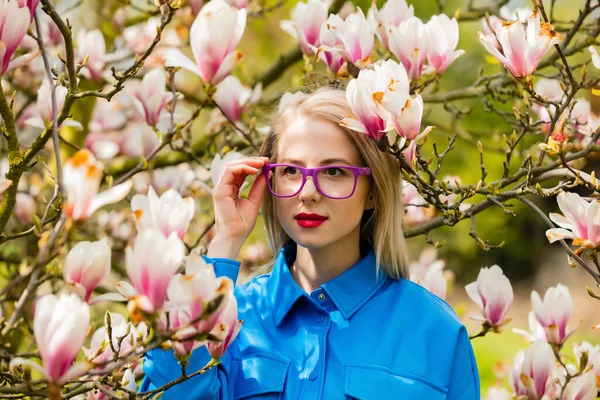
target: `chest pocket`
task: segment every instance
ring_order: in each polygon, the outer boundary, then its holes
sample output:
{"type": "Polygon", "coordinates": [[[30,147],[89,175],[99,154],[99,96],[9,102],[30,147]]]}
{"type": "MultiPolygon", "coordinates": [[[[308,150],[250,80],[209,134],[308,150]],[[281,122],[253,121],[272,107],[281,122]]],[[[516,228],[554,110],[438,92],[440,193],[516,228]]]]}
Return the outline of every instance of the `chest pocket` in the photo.
{"type": "Polygon", "coordinates": [[[410,377],[399,375],[385,368],[378,367],[356,366],[346,366],[345,375],[345,395],[351,399],[364,400],[395,399],[404,400],[422,399],[425,400],[446,400],[446,389],[441,388],[427,382],[417,377],[410,377]]]}
{"type": "Polygon", "coordinates": [[[259,354],[255,354],[232,361],[236,365],[233,379],[234,391],[234,399],[254,399],[269,400],[282,399],[289,364],[288,360],[276,359],[268,355],[259,354]]]}

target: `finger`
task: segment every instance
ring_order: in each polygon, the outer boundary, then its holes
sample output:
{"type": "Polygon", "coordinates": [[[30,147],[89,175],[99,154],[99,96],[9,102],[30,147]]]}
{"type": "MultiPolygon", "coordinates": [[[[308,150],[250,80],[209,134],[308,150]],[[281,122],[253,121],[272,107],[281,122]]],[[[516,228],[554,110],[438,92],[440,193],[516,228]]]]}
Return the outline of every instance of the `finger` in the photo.
{"type": "Polygon", "coordinates": [[[226,166],[231,166],[235,165],[244,164],[249,165],[255,167],[261,167],[266,163],[268,162],[268,158],[264,157],[262,158],[248,158],[239,160],[235,160],[227,163],[226,166]]]}
{"type": "Polygon", "coordinates": [[[259,169],[244,164],[240,164],[227,167],[224,174],[219,183],[219,185],[225,185],[223,186],[232,185],[237,187],[240,188],[248,175],[254,175],[258,173],[259,169]]]}
{"type": "Polygon", "coordinates": [[[266,178],[264,174],[260,174],[256,179],[250,191],[248,196],[248,200],[258,208],[258,207],[263,196],[264,195],[267,184],[266,178]]]}

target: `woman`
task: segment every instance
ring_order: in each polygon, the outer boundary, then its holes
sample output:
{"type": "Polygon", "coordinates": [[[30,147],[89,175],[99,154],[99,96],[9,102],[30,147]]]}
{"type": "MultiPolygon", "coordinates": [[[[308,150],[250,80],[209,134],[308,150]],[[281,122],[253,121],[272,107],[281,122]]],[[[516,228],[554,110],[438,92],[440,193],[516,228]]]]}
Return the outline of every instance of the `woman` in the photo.
{"type": "MultiPolygon", "coordinates": [[[[261,202],[270,244],[276,255],[275,259],[247,284],[236,287],[239,317],[245,323],[222,359],[222,364],[165,391],[163,399],[375,399],[474,400],[480,398],[477,366],[466,329],[448,304],[408,279],[406,246],[402,233],[401,171],[394,157],[379,150],[371,137],[341,127],[339,122],[351,113],[343,91],[323,88],[309,95],[300,95],[280,106],[274,125],[261,150],[261,157],[249,158],[228,164],[213,194],[217,232],[209,247],[206,259],[214,263],[217,273],[236,279],[239,263],[235,260],[244,242],[253,229],[261,202]],[[257,175],[247,199],[239,198],[239,190],[247,175],[257,175]]],[[[179,377],[182,371],[171,351],[154,350],[147,354],[144,364],[145,377],[141,390],[149,390],[163,385],[179,377]]],[[[211,359],[204,347],[192,353],[186,372],[191,375],[211,359]]]]}

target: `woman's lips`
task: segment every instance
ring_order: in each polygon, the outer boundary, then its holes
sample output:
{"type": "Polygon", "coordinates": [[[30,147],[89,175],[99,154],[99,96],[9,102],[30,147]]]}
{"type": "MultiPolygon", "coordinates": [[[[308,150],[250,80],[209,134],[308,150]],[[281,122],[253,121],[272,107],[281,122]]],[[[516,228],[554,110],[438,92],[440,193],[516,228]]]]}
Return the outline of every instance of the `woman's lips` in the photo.
{"type": "Polygon", "coordinates": [[[299,226],[303,227],[304,228],[314,228],[319,226],[327,220],[325,219],[305,219],[297,218],[296,220],[299,226]]]}

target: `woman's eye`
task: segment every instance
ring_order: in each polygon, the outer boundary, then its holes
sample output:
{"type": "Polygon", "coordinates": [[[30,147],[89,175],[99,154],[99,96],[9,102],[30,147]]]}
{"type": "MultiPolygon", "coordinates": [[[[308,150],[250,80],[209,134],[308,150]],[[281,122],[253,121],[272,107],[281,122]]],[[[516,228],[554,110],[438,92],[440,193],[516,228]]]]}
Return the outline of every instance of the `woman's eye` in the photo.
{"type": "Polygon", "coordinates": [[[326,170],[326,174],[329,176],[339,176],[344,175],[344,171],[338,168],[329,168],[326,170]]]}
{"type": "Polygon", "coordinates": [[[283,173],[289,175],[293,175],[297,173],[298,171],[298,169],[294,167],[285,167],[283,173]]]}

